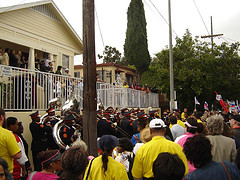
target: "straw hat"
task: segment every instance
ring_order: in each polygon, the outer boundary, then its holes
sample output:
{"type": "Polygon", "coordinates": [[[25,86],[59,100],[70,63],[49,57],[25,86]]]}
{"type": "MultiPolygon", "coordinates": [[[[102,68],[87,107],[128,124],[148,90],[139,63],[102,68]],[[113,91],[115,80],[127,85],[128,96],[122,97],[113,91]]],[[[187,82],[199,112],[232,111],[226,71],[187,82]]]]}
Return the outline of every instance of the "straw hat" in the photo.
{"type": "Polygon", "coordinates": [[[150,128],[147,127],[143,129],[140,133],[140,140],[144,143],[145,143],[149,142],[152,138],[150,131],[150,128]]]}

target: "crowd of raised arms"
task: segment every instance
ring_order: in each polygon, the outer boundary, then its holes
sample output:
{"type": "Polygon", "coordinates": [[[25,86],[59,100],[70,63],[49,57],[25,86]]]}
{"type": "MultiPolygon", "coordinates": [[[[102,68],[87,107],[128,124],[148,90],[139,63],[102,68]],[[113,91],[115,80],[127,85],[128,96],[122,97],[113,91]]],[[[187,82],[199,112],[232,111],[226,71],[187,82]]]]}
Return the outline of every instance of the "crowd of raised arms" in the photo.
{"type": "Polygon", "coordinates": [[[177,110],[172,112],[166,111],[162,113],[158,110],[148,109],[148,113],[140,109],[115,109],[110,107],[97,111],[97,139],[98,156],[93,156],[87,153],[88,146],[75,133],[76,128],[81,130],[82,123],[81,115],[65,114],[63,118],[64,125],[59,130],[59,136],[66,147],[60,146],[54,141],[53,128],[56,123],[57,116],[53,108],[48,109],[44,122],[40,122],[40,116],[38,111],[29,115],[32,120],[29,126],[32,136],[31,152],[32,156],[33,164],[30,163],[29,159],[27,142],[23,136],[23,123],[18,121],[17,117],[6,117],[5,111],[0,108],[0,180],[5,179],[24,180],[22,179],[37,180],[51,180],[55,179],[68,180],[123,180],[131,179],[182,180],[210,180],[214,179],[221,180],[240,180],[240,155],[239,151],[240,141],[240,115],[222,112],[212,112],[206,111],[203,113],[196,111],[189,113],[186,107],[182,112],[177,110]]]}

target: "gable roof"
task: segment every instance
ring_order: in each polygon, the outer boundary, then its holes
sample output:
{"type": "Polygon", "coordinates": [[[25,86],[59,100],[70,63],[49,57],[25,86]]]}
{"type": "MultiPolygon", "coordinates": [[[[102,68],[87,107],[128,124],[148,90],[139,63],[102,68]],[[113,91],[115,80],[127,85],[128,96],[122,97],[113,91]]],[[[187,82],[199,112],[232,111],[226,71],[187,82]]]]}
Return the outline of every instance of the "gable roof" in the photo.
{"type": "Polygon", "coordinates": [[[54,8],[58,14],[57,14],[60,21],[62,21],[65,26],[77,41],[80,45],[82,48],[83,44],[81,39],[73,28],[64,16],[56,5],[52,0],[41,0],[39,1],[29,3],[13,5],[14,6],[1,7],[0,10],[0,14],[3,13],[17,10],[21,9],[28,8],[36,6],[44,5],[48,4],[54,8]]]}

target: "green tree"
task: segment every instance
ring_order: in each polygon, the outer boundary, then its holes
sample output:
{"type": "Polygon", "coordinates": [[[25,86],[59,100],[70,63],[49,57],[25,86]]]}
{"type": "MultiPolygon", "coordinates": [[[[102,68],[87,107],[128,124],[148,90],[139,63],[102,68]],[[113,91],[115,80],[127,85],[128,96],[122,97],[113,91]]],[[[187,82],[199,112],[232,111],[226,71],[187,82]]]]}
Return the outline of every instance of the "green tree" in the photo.
{"type": "Polygon", "coordinates": [[[114,47],[109,46],[105,46],[105,50],[103,51],[103,55],[99,55],[98,53],[98,58],[101,59],[103,58],[103,63],[113,63],[120,62],[121,60],[121,53],[114,47]]]}
{"type": "MultiPolygon", "coordinates": [[[[210,107],[213,103],[215,107],[220,105],[215,98],[215,91],[222,95],[224,99],[236,100],[239,99],[240,87],[239,75],[240,73],[240,58],[238,54],[239,43],[228,44],[223,42],[220,46],[214,45],[214,49],[213,53],[209,43],[200,41],[198,37],[193,40],[191,33],[187,30],[182,39],[180,38],[176,38],[176,44],[173,49],[174,69],[174,84],[177,95],[177,100],[180,108],[188,107],[189,109],[193,110],[194,106],[194,97],[195,95],[202,105],[197,107],[202,111],[204,102],[207,101],[210,107]]],[[[156,54],[149,68],[149,70],[144,73],[142,77],[142,82],[145,83],[150,82],[149,85],[157,84],[159,90],[164,93],[169,97],[169,49],[167,48],[156,54]]]]}
{"type": "Polygon", "coordinates": [[[127,26],[126,37],[124,47],[124,54],[127,61],[130,65],[134,65],[136,67],[136,71],[138,76],[138,80],[140,83],[141,76],[148,68],[151,61],[150,55],[149,55],[147,39],[146,24],[145,14],[143,5],[142,0],[131,0],[130,4],[128,8],[127,16],[128,20],[127,26]]]}

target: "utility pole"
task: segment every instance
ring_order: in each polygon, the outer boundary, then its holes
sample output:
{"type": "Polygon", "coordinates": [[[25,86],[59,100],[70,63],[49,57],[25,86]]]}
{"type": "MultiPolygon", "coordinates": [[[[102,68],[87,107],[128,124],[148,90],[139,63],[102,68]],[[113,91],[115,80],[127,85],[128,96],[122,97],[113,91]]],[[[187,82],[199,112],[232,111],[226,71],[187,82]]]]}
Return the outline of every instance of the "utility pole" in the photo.
{"type": "Polygon", "coordinates": [[[172,112],[174,108],[175,110],[174,94],[174,82],[173,65],[173,58],[172,41],[172,33],[171,16],[171,4],[170,0],[168,1],[169,15],[169,57],[170,73],[170,111],[172,112]]]}
{"type": "Polygon", "coordinates": [[[213,45],[214,45],[213,41],[213,37],[223,36],[222,35],[224,34],[215,34],[214,36],[213,31],[212,18],[212,16],[210,17],[211,21],[211,35],[205,36],[201,36],[201,38],[211,38],[212,51],[213,53],[213,45]]]}
{"type": "Polygon", "coordinates": [[[96,68],[95,45],[95,31],[94,8],[94,0],[83,0],[83,57],[83,140],[87,143],[88,147],[88,152],[90,155],[97,156],[97,132],[96,111],[97,104],[96,99],[96,68]]]}

